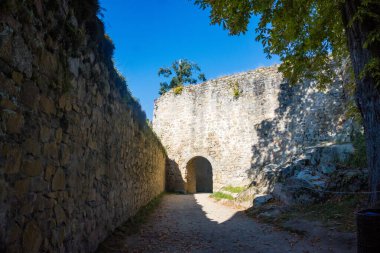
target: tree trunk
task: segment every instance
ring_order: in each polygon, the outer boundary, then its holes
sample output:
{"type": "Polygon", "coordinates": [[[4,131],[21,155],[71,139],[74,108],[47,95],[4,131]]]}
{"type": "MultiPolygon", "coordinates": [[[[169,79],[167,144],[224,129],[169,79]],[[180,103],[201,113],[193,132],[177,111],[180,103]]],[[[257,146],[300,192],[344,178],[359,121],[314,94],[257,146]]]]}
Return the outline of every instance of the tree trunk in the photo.
{"type": "MultiPolygon", "coordinates": [[[[371,193],[369,201],[371,206],[378,206],[380,203],[380,91],[379,86],[375,86],[377,81],[372,76],[368,74],[361,76],[361,72],[371,59],[380,57],[380,46],[378,41],[372,44],[367,48],[363,48],[370,32],[375,30],[380,25],[380,21],[369,17],[364,16],[363,19],[357,19],[352,22],[352,19],[363,1],[359,0],[346,0],[342,7],[343,22],[345,26],[345,30],[348,41],[348,46],[355,76],[356,86],[356,101],[362,115],[363,119],[366,141],[367,155],[369,175],[369,185],[371,193]]],[[[379,14],[379,8],[380,4],[375,3],[367,7],[367,10],[379,14]]]]}

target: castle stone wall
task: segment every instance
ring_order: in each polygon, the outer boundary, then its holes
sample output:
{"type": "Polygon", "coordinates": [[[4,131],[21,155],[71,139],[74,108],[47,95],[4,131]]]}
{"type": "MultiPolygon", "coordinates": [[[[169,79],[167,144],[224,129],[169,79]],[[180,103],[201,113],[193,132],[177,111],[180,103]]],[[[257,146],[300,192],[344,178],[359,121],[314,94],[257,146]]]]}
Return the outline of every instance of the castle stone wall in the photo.
{"type": "MultiPolygon", "coordinates": [[[[131,95],[121,92],[117,83],[116,73],[106,55],[105,39],[96,42],[94,37],[104,37],[101,24],[94,13],[84,20],[77,19],[76,13],[84,14],[66,1],[6,1],[0,3],[0,252],[94,252],[97,247],[114,229],[136,213],[139,209],[164,190],[166,154],[163,147],[145,122],[138,119],[135,109],[125,103],[131,95]]],[[[83,1],[75,1],[81,5],[83,1]]]]}
{"type": "Polygon", "coordinates": [[[192,85],[185,87],[182,93],[177,95],[170,91],[156,100],[154,114],[153,127],[166,149],[171,161],[167,176],[168,190],[186,190],[187,176],[186,166],[189,160],[196,156],[202,156],[209,160],[213,168],[213,182],[215,191],[226,185],[245,185],[249,184],[253,175],[264,165],[271,163],[279,164],[289,159],[294,155],[302,152],[304,148],[325,141],[349,141],[349,122],[344,121],[345,96],[342,91],[341,82],[338,81],[330,86],[327,91],[321,92],[316,89],[314,84],[307,82],[291,87],[283,80],[282,76],[277,70],[277,66],[274,66],[224,77],[196,85],[192,85]]]}

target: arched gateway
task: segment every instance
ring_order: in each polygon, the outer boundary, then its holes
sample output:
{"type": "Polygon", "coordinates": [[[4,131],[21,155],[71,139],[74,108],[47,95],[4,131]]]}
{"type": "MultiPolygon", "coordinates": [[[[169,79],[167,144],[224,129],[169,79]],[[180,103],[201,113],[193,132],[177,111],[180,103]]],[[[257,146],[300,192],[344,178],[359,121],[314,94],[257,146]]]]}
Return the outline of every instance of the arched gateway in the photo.
{"type": "Polygon", "coordinates": [[[200,156],[196,156],[189,160],[186,166],[187,191],[188,193],[205,192],[213,192],[213,175],[211,163],[205,158],[200,156]]]}

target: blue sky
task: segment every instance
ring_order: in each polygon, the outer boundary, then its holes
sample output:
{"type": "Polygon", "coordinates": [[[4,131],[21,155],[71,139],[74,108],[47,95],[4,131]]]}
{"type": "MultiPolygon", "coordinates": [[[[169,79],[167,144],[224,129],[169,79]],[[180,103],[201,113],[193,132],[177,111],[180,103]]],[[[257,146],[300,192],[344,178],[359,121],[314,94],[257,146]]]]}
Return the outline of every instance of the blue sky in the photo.
{"type": "Polygon", "coordinates": [[[100,0],[103,11],[106,30],[114,42],[116,47],[114,59],[117,68],[126,77],[129,87],[133,94],[140,102],[148,117],[152,119],[154,99],[158,98],[159,83],[164,80],[157,75],[158,68],[168,66],[176,59],[188,59],[198,64],[208,79],[211,79],[225,75],[257,68],[261,66],[268,66],[278,62],[276,57],[270,60],[266,59],[261,44],[255,41],[254,28],[258,18],[253,18],[247,35],[229,36],[227,31],[218,26],[210,26],[209,12],[201,10],[190,0],[100,0]]]}

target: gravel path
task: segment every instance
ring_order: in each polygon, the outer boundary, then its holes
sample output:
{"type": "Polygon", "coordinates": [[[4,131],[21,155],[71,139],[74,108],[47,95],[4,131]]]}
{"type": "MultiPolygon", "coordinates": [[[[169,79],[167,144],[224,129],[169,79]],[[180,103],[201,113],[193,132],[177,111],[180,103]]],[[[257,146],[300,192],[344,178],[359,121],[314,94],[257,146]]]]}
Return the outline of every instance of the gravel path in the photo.
{"type": "Polygon", "coordinates": [[[125,248],[122,252],[235,252],[279,253],[292,252],[312,253],[319,252],[354,252],[353,243],[349,244],[334,239],[330,240],[310,236],[303,238],[295,234],[284,231],[280,231],[270,226],[256,222],[251,218],[239,211],[219,204],[210,199],[208,194],[182,195],[172,195],[164,195],[162,202],[149,218],[148,222],[141,227],[139,233],[125,238],[125,248]]]}

